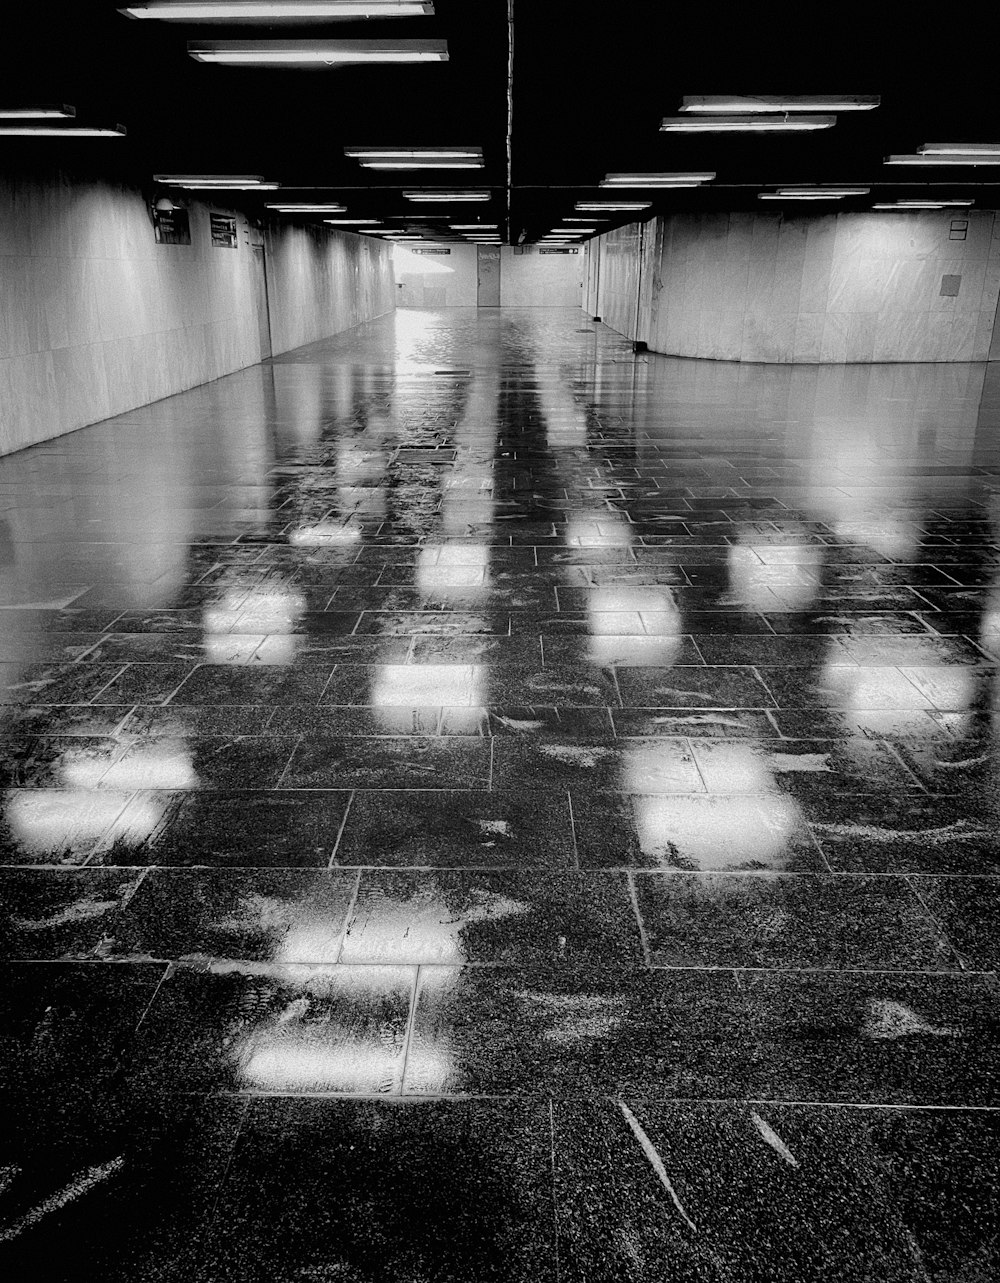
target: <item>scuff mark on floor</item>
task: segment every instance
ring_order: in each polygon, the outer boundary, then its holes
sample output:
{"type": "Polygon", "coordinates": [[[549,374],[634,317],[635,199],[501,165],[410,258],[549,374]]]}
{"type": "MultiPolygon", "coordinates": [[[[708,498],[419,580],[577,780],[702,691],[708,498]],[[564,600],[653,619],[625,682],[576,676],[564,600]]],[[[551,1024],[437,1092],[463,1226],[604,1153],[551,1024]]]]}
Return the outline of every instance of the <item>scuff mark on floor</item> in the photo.
{"type": "Polygon", "coordinates": [[[636,1117],[623,1101],[618,1101],[619,1108],[658,1178],[670,1196],[681,1217],[692,1231],[697,1232],[697,1227],[686,1212],[669,1178],[660,1156],[636,1117]]]}
{"type": "Polygon", "coordinates": [[[771,1127],[756,1111],[751,1110],[750,1116],[756,1129],[767,1144],[787,1163],[794,1168],[799,1168],[800,1164],[779,1136],[771,1127]]]}
{"type": "Polygon", "coordinates": [[[107,1163],[90,1168],[76,1176],[63,1188],[24,1214],[6,1228],[0,1229],[0,1242],[11,1241],[53,1212],[57,1211],[88,1192],[123,1169],[125,1165],[125,1156],[120,1156],[107,1163]]]}

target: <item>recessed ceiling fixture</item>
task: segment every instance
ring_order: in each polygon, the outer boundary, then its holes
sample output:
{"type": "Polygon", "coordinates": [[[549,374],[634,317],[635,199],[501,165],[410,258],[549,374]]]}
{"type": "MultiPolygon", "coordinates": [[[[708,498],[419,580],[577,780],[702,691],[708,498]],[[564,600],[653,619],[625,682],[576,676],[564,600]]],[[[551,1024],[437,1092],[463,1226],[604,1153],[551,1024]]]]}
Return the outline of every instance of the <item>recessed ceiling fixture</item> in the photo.
{"type": "Polygon", "coordinates": [[[366,64],[443,62],[448,60],[447,42],[442,40],[304,40],[234,41],[188,41],[188,51],[191,57],[200,62],[239,66],[322,67],[366,64]]]}
{"type": "Polygon", "coordinates": [[[404,198],[411,201],[422,202],[463,201],[488,201],[492,194],[488,191],[467,190],[463,191],[444,191],[414,190],[403,192],[404,198]]]}
{"type": "Polygon", "coordinates": [[[703,172],[699,173],[617,173],[607,174],[600,184],[601,187],[632,187],[666,188],[695,187],[715,179],[716,172],[703,172]]]}
{"type": "Polygon", "coordinates": [[[354,148],[345,148],[345,155],[356,160],[364,167],[378,170],[451,169],[482,168],[484,163],[482,149],[478,147],[430,148],[354,148]]]}
{"type": "Polygon", "coordinates": [[[941,143],[927,143],[918,148],[918,155],[941,155],[968,156],[987,155],[1000,156],[1000,143],[977,143],[963,144],[941,143]]]}
{"type": "Polygon", "coordinates": [[[131,18],[191,22],[248,21],[252,22],[293,21],[314,19],[326,21],[387,17],[434,16],[433,4],[417,0],[146,0],[146,2],[121,8],[119,12],[131,18]]]}
{"type": "Polygon", "coordinates": [[[379,226],[382,220],[372,219],[359,219],[340,218],[336,219],[323,219],[326,224],[342,226],[379,226]]]}
{"type": "Polygon", "coordinates": [[[0,135],[7,136],[81,138],[114,137],[125,137],[127,131],[123,125],[101,126],[78,124],[74,121],[68,121],[64,124],[47,123],[41,120],[36,122],[23,120],[18,123],[0,123],[0,135]]]}
{"type": "Polygon", "coordinates": [[[760,95],[744,96],[720,95],[698,96],[683,96],[679,111],[687,113],[756,114],[798,112],[831,112],[872,110],[880,105],[880,95],[760,95]]]}
{"type": "Polygon", "coordinates": [[[495,232],[497,228],[497,224],[458,224],[450,223],[451,230],[462,231],[472,231],[495,232]]]}
{"type": "Polygon", "coordinates": [[[21,106],[0,107],[0,120],[33,119],[38,120],[68,118],[75,117],[76,113],[75,107],[64,104],[41,104],[21,106]]]}
{"type": "Polygon", "coordinates": [[[863,186],[821,185],[817,186],[798,186],[778,187],[776,195],[794,197],[842,197],[858,195],[867,195],[871,188],[863,186]]]}
{"type": "Polygon", "coordinates": [[[830,128],[837,123],[834,115],[798,116],[747,115],[708,116],[704,117],[684,116],[663,118],[660,127],[661,132],[749,132],[753,133],[814,131],[830,128]]]}
{"type": "Polygon", "coordinates": [[[318,204],[306,203],[272,203],[266,204],[265,209],[277,212],[290,213],[347,213],[346,208],[343,204],[331,203],[322,203],[318,204]]]}
{"type": "Polygon", "coordinates": [[[270,182],[260,175],[195,175],[173,174],[155,174],[154,182],[166,185],[180,186],[187,188],[249,189],[253,188],[266,189],[278,188],[278,184],[270,182]]]}
{"type": "Polygon", "coordinates": [[[637,211],[651,208],[651,202],[601,201],[580,201],[575,204],[574,208],[581,211],[637,211]]]}
{"type": "Polygon", "coordinates": [[[882,202],[873,204],[871,208],[875,210],[889,210],[899,212],[914,212],[920,210],[933,210],[956,209],[967,207],[972,202],[940,202],[928,201],[924,202],[912,201],[894,203],[882,202]]]}
{"type": "Polygon", "coordinates": [[[955,165],[966,166],[993,165],[1000,164],[1000,151],[994,154],[982,152],[961,154],[922,153],[918,154],[893,154],[885,157],[884,163],[888,165],[937,166],[955,165]]]}

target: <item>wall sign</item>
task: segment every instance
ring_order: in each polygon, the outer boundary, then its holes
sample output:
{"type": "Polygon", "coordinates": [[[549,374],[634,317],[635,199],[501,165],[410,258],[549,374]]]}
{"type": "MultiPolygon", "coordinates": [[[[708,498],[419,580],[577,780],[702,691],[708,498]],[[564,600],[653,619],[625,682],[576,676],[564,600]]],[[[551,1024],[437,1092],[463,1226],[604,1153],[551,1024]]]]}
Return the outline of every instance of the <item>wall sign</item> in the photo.
{"type": "Polygon", "coordinates": [[[578,249],[574,248],[567,248],[545,249],[539,249],[539,254],[564,254],[574,255],[578,254],[578,249]]]}
{"type": "Polygon", "coordinates": [[[949,239],[966,241],[968,225],[968,220],[963,220],[952,220],[950,224],[949,239]]]}
{"type": "Polygon", "coordinates": [[[409,251],[414,254],[423,255],[451,255],[451,248],[414,248],[409,251]]]}
{"type": "Polygon", "coordinates": [[[155,243],[159,244],[178,245],[191,245],[191,237],[188,211],[184,209],[158,210],[154,208],[153,214],[155,243]]]}
{"type": "Polygon", "coordinates": [[[237,223],[234,217],[210,213],[211,243],[213,247],[236,248],[238,244],[237,223]]]}

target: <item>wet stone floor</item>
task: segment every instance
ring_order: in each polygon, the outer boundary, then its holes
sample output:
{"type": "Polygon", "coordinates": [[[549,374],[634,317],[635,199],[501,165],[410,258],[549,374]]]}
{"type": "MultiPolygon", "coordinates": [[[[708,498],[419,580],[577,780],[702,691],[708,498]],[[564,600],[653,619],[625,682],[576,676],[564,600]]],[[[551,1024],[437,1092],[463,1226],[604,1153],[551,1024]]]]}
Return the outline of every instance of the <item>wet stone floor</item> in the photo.
{"type": "Polygon", "coordinates": [[[1000,1272],[1000,993],[1000,366],[971,365],[772,367],[678,360],[646,354],[573,311],[454,311],[393,316],[0,461],[2,1022],[0,1026],[0,1252],[13,1278],[198,1283],[573,1281],[992,1283],[1000,1272]]]}

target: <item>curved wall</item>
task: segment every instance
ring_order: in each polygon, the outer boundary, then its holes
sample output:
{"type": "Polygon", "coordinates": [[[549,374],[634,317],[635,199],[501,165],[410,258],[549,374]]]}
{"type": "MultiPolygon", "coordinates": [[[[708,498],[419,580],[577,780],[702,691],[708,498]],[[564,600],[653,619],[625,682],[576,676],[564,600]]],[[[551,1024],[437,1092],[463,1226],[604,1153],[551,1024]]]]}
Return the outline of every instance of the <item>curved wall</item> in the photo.
{"type": "Polygon", "coordinates": [[[653,351],[673,355],[756,362],[801,363],[971,361],[988,359],[1000,286],[1000,221],[992,211],[902,213],[868,213],[819,216],[751,213],[680,215],[655,220],[614,231],[591,242],[592,261],[588,281],[598,278],[595,314],[628,337],[643,339],[653,351]]]}

